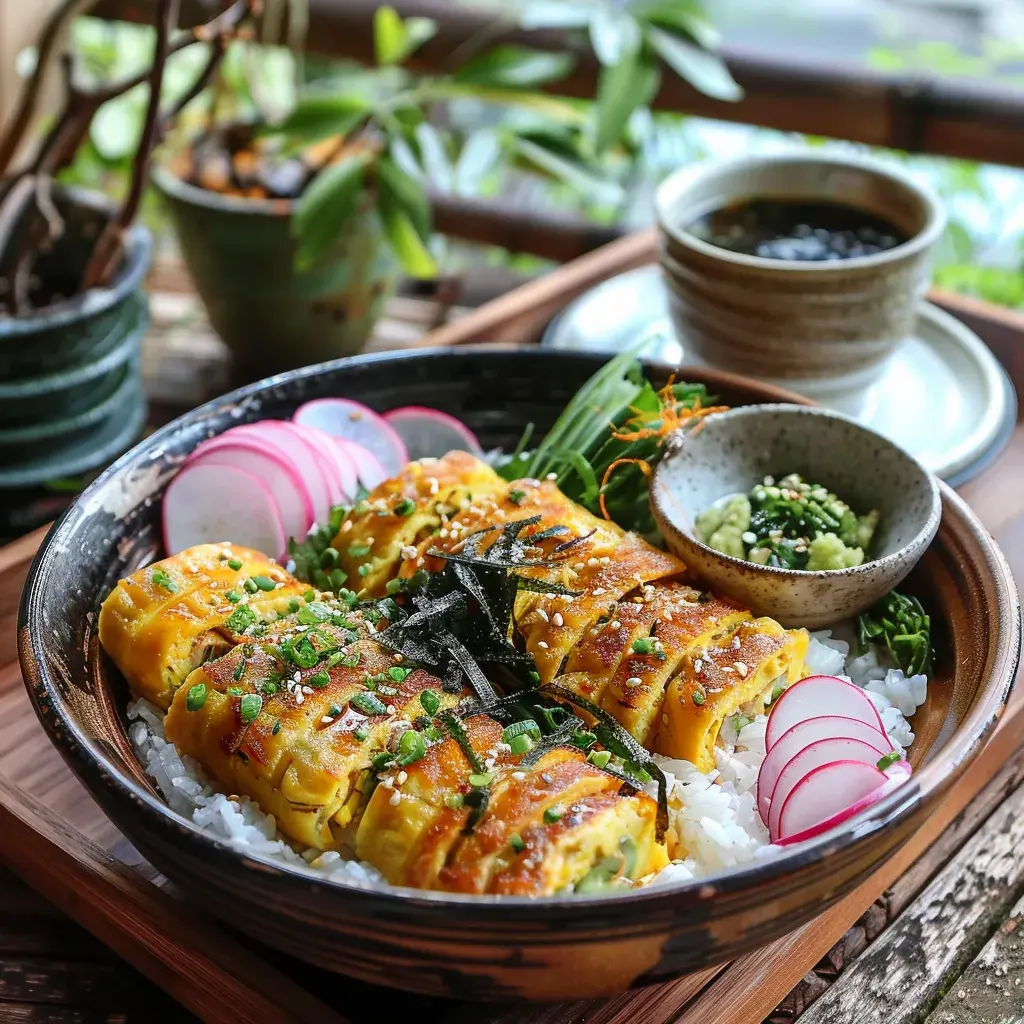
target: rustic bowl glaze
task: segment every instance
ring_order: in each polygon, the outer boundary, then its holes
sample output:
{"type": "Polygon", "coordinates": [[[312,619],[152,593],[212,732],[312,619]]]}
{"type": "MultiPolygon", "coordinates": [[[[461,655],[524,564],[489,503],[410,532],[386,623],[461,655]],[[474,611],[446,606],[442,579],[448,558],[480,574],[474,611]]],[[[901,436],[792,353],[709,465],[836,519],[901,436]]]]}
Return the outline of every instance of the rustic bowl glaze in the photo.
{"type": "Polygon", "coordinates": [[[770,615],[786,626],[823,627],[858,614],[903,581],[921,557],[938,529],[942,508],[937,479],[916,460],[892,442],[852,420],[825,409],[797,405],[769,404],[745,407],[708,417],[699,433],[683,438],[657,467],[651,489],[651,505],[668,547],[713,588],[761,614],[770,615]],[[848,569],[809,571],[763,566],[721,553],[698,540],[693,529],[696,516],[724,496],[746,491],[769,475],[779,479],[792,472],[827,487],[859,513],[878,509],[880,521],[864,564],[848,569]]]}
{"type": "Polygon", "coordinates": [[[930,255],[944,228],[945,216],[937,197],[897,169],[864,159],[800,153],[706,162],[681,169],[660,185],[656,199],[662,265],[673,321],[688,347],[711,365],[785,383],[796,390],[812,389],[825,378],[852,388],[875,377],[898,342],[910,334],[930,278],[930,255]],[[900,228],[910,240],[889,250],[863,257],[827,263],[769,259],[728,251],[699,238],[687,228],[705,214],[751,198],[841,202],[881,217],[900,228]]]}
{"type": "MultiPolygon", "coordinates": [[[[375,890],[331,882],[237,852],[171,812],[155,792],[132,751],[125,725],[126,685],[98,648],[95,619],[100,603],[117,579],[160,554],[160,496],[182,460],[200,441],[239,422],[289,415],[304,400],[335,395],[352,397],[380,410],[404,404],[429,404],[462,417],[486,447],[514,444],[528,421],[547,431],[571,395],[604,361],[602,356],[487,347],[366,356],[291,372],[219,398],[154,433],[97,479],[48,535],[31,569],[19,616],[19,651],[29,693],[50,736],[102,807],[144,855],[200,906],[253,937],[309,962],[377,984],[463,999],[560,999],[601,996],[695,970],[745,953],[807,922],[861,881],[912,834],[978,750],[1002,710],[1019,658],[1019,608],[1009,569],[994,543],[963,502],[945,487],[940,532],[907,584],[923,598],[936,626],[937,662],[929,699],[915,717],[915,760],[925,759],[910,782],[834,833],[761,862],[708,880],[610,896],[544,899],[471,897],[403,889],[375,890]]],[[[797,400],[781,391],[691,366],[675,372],[704,382],[727,404],[797,400]]],[[[651,378],[663,383],[672,368],[651,365],[651,378]]]]}

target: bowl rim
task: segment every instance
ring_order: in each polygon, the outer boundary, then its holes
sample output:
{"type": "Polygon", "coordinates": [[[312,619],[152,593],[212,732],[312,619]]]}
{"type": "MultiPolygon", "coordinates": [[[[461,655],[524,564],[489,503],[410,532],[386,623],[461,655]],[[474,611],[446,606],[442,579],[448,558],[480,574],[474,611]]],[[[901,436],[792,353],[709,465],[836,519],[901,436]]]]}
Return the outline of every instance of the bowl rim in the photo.
{"type": "MultiPolygon", "coordinates": [[[[398,886],[368,886],[322,876],[311,870],[243,852],[208,833],[170,809],[164,800],[115,767],[99,744],[88,739],[65,709],[58,682],[51,675],[42,656],[42,631],[43,579],[55,551],[70,553],[60,538],[74,516],[144,453],[160,450],[167,439],[187,425],[198,425],[218,410],[240,410],[249,398],[295,379],[377,362],[397,363],[418,358],[479,360],[493,353],[544,360],[553,365],[558,361],[601,358],[600,354],[545,352],[533,346],[479,345],[374,353],[330,361],[279,374],[238,389],[195,408],[151,434],[101,473],[51,527],[33,559],[22,595],[18,618],[18,651],[25,684],[38,717],[65,760],[106,808],[109,790],[147,816],[145,830],[172,845],[182,841],[220,867],[252,873],[253,879],[265,883],[271,876],[283,889],[327,899],[340,897],[382,913],[400,908],[435,923],[438,908],[458,907],[464,920],[495,925],[532,921],[539,912],[555,918],[597,914],[611,907],[641,909],[671,899],[690,907],[717,896],[735,895],[813,866],[827,856],[895,827],[941,787],[951,784],[993,730],[1006,705],[1021,653],[1020,601],[1006,558],[964,500],[940,482],[944,511],[963,522],[980,548],[996,591],[996,619],[1004,628],[1006,642],[989,649],[996,659],[987,681],[999,685],[983,706],[975,707],[944,746],[961,739],[943,758],[923,765],[910,781],[838,829],[769,857],[710,876],[609,894],[539,897],[460,894],[398,886]]],[[[696,366],[679,367],[642,359],[646,372],[686,374],[750,386],[749,379],[696,366]]]]}
{"type": "MultiPolygon", "coordinates": [[[[690,543],[710,557],[748,575],[754,570],[776,579],[802,580],[852,578],[880,568],[890,568],[905,563],[909,554],[913,565],[923,554],[938,528],[942,514],[942,497],[939,487],[940,480],[911,454],[894,442],[850,417],[826,408],[785,403],[766,403],[732,408],[707,419],[712,421],[727,419],[743,419],[771,414],[792,415],[794,419],[816,417],[844,422],[895,452],[915,469],[928,486],[931,502],[927,518],[912,538],[896,550],[879,558],[867,559],[859,565],[840,569],[815,570],[795,569],[764,565],[718,551],[702,541],[692,532],[682,530],[663,509],[656,486],[658,471],[668,462],[683,459],[687,453],[687,446],[683,445],[673,452],[668,453],[656,469],[651,486],[651,500],[657,519],[666,521],[690,543]]],[[[714,425],[705,421],[701,434],[714,429],[714,425]]]]}
{"type": "Polygon", "coordinates": [[[881,269],[887,265],[924,252],[936,244],[945,229],[947,216],[940,200],[935,192],[900,169],[871,158],[855,155],[808,154],[800,149],[770,154],[737,157],[725,160],[707,160],[682,167],[668,176],[655,190],[654,207],[658,231],[676,244],[716,261],[750,269],[780,273],[825,276],[839,276],[861,269],[881,269]],[[745,169],[754,170],[785,164],[859,170],[867,174],[885,179],[890,183],[916,195],[927,211],[925,225],[904,242],[888,250],[865,256],[833,261],[819,262],[768,258],[739,253],[706,242],[677,223],[676,207],[689,189],[720,175],[745,169]]]}

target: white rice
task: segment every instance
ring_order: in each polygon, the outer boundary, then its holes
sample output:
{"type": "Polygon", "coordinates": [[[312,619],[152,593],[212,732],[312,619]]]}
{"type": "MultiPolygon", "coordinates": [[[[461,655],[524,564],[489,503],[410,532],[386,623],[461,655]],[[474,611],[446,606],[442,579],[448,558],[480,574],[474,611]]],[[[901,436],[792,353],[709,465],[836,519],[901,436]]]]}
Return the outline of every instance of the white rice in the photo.
{"type": "MultiPolygon", "coordinates": [[[[691,762],[654,755],[667,778],[670,817],[669,850],[681,854],[650,882],[659,885],[712,875],[776,852],[755,806],[757,774],[765,754],[766,715],[759,714],[736,734],[728,720],[722,730],[723,745],[716,750],[717,769],[701,774],[691,762]]],[[[388,884],[378,870],[368,863],[345,859],[340,852],[298,848],[279,833],[275,819],[247,797],[228,796],[216,790],[196,760],[180,754],[164,735],[163,712],[145,699],[129,704],[130,737],[142,762],[172,810],[214,837],[251,856],[309,871],[322,877],[368,887],[380,887],[388,884]]],[[[839,675],[863,687],[878,709],[889,738],[902,752],[915,740],[908,719],[927,698],[927,679],[922,674],[908,678],[872,648],[867,654],[848,660],[849,644],[825,631],[812,634],[806,661],[808,674],[839,675]]]]}

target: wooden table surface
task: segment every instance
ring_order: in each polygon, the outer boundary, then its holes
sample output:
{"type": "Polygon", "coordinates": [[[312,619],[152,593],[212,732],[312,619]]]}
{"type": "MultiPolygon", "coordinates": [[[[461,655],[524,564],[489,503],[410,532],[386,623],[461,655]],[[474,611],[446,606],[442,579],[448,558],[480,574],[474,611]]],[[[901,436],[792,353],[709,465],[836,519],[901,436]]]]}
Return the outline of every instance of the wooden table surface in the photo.
{"type": "MultiPolygon", "coordinates": [[[[774,1024],[799,1020],[801,1024],[1024,1024],[1024,759],[1023,751],[991,786],[973,813],[966,810],[924,859],[886,892],[768,1018],[774,1024]]],[[[0,866],[0,1023],[67,1024],[187,1022],[196,1018],[0,866]]],[[[193,405],[222,384],[224,352],[187,293],[156,295],[154,327],[144,349],[144,373],[158,419],[176,413],[191,394],[193,405]]],[[[1020,582],[1024,583],[1024,420],[1020,420],[1000,463],[964,485],[961,491],[1002,545],[1020,582]]],[[[1009,368],[1019,393],[1024,395],[1024,320],[1012,314],[994,318],[966,304],[956,311],[978,331],[1009,368]]],[[[461,311],[414,299],[398,299],[376,335],[374,347],[399,346],[413,341],[423,330],[461,311]]]]}

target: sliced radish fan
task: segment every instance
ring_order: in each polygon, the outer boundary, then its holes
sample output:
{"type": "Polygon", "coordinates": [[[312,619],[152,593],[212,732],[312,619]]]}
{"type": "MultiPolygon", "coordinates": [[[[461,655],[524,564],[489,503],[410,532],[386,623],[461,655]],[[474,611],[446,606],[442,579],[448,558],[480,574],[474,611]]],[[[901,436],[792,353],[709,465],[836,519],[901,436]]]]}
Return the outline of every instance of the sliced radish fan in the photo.
{"type": "Polygon", "coordinates": [[[356,443],[371,453],[386,472],[385,478],[398,474],[409,461],[405,446],[398,434],[382,417],[364,405],[347,399],[335,398],[311,400],[298,408],[292,420],[299,425],[315,427],[337,438],[356,443]]]}
{"type": "Polygon", "coordinates": [[[893,747],[873,703],[863,690],[842,678],[830,676],[810,676],[793,685],[775,702],[766,727],[766,755],[759,769],[757,784],[757,808],[773,843],[785,844],[807,839],[832,829],[874,804],[911,775],[910,765],[904,760],[885,766],[893,747]]]}
{"type": "Polygon", "coordinates": [[[441,457],[453,450],[465,451],[475,455],[483,455],[483,450],[476,436],[459,420],[438,410],[419,406],[408,406],[392,410],[384,414],[383,419],[397,432],[404,444],[411,460],[429,457],[441,457]]]}
{"type": "Polygon", "coordinates": [[[268,489],[254,474],[229,465],[195,463],[184,467],[170,483],[164,496],[162,508],[165,548],[173,553],[200,543],[227,541],[262,551],[281,552],[286,544],[276,502],[268,489]]]}

